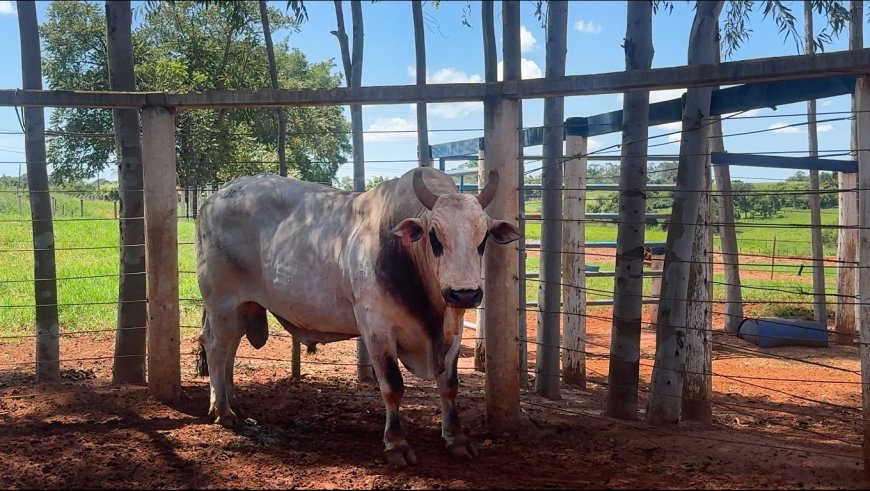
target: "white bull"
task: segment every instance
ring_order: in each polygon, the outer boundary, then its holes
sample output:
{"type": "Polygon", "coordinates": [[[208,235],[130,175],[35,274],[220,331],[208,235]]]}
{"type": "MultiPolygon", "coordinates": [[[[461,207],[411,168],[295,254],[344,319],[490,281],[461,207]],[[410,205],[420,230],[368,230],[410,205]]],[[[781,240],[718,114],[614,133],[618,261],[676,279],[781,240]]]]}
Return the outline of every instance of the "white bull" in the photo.
{"type": "Polygon", "coordinates": [[[369,352],[386,408],[385,453],[390,463],[401,465],[417,462],[400,425],[399,410],[404,388],[397,360],[422,379],[437,379],[442,409],[442,435],[450,452],[473,457],[477,452],[461,427],[454,404],[458,386],[457,367],[464,311],[481,304],[481,258],[487,238],[502,245],[521,237],[516,226],[490,217],[483,210],[495,195],[498,177],[494,172],[480,196],[459,194],[451,177],[431,168],[419,168],[362,193],[347,192],[314,183],[265,174],[232,180],[206,201],[198,217],[196,243],[198,283],[204,300],[205,318],[200,339],[203,369],[207,366],[211,389],[209,415],[225,426],[234,426],[241,417],[233,383],[234,356],[243,335],[258,349],[268,338],[266,311],[270,311],[295,338],[313,350],[314,345],[361,336],[369,352]]]}

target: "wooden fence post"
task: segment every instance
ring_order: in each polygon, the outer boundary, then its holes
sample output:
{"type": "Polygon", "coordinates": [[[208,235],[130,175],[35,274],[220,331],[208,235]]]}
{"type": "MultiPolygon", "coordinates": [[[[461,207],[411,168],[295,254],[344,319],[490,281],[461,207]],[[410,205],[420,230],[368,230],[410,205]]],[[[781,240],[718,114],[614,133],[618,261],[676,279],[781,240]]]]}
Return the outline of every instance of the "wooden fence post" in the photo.
{"type": "MultiPolygon", "coordinates": [[[[519,379],[518,326],[520,310],[518,303],[518,251],[516,246],[505,245],[486,248],[485,257],[486,270],[485,289],[488,299],[486,303],[487,312],[484,325],[486,344],[486,411],[487,425],[494,431],[511,432],[516,430],[519,419],[519,379]]],[[[518,218],[519,113],[520,100],[504,97],[486,99],[484,104],[492,107],[491,111],[485,110],[485,139],[488,156],[484,162],[487,171],[496,170],[499,176],[499,188],[487,211],[492,218],[513,221],[518,218]]],[[[519,3],[503,1],[504,53],[505,81],[519,79],[519,3]]]]}
{"type": "Polygon", "coordinates": [[[856,115],[858,135],[858,155],[859,169],[858,173],[859,205],[858,225],[859,239],[858,298],[858,311],[862,392],[863,426],[863,450],[865,474],[870,475],[870,75],[865,75],[858,78],[855,94],[858,103],[853,107],[858,111],[856,115]]]}
{"type": "Polygon", "coordinates": [[[143,140],[143,159],[146,247],[147,309],[147,371],[149,392],[158,399],[165,402],[177,401],[181,394],[180,355],[180,327],[176,201],[175,120],[173,111],[164,107],[145,107],[142,112],[143,140]]]}
{"type": "MultiPolygon", "coordinates": [[[[743,319],[743,307],[739,268],[739,251],[736,236],[734,206],[729,165],[718,165],[713,167],[718,195],[718,227],[720,238],[722,261],[724,266],[725,278],[727,284],[726,291],[724,329],[727,333],[736,335],[740,324],[743,319]]],[[[712,152],[724,152],[724,142],[721,124],[721,118],[717,116],[714,123],[711,127],[710,147],[712,152]]]]}
{"type": "Polygon", "coordinates": [[[563,235],[562,240],[563,261],[562,266],[563,330],[562,375],[564,383],[584,388],[586,387],[586,332],[585,253],[585,213],[587,170],[587,137],[567,134],[566,139],[566,156],[571,158],[565,162],[564,177],[563,235]]]}
{"type": "MultiPolygon", "coordinates": [[[[486,345],[485,344],[485,331],[483,328],[485,316],[485,304],[488,296],[484,294],[484,298],[476,313],[476,335],[474,353],[474,368],[476,371],[485,372],[486,345]]],[[[485,166],[484,162],[485,156],[485,150],[480,148],[478,156],[478,192],[480,192],[485,184],[485,166]]],[[[485,263],[481,269],[481,278],[485,282],[485,263]]]]}

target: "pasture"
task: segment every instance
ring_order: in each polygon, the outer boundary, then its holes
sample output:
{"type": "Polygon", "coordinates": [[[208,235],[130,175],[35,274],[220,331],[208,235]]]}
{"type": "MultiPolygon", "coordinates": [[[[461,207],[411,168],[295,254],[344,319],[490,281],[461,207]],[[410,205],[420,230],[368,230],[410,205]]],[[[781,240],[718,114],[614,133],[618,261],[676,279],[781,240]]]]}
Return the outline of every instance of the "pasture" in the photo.
{"type": "MultiPolygon", "coordinates": [[[[54,386],[33,384],[33,308],[15,306],[32,304],[32,259],[27,208],[19,216],[14,193],[0,193],[0,348],[0,425],[3,429],[1,484],[13,488],[144,487],[167,488],[243,487],[248,488],[560,488],[592,487],[795,488],[865,488],[860,461],[860,394],[857,347],[837,345],[825,349],[793,348],[762,349],[721,332],[722,307],[714,302],[713,425],[682,423],[678,429],[656,430],[638,422],[619,422],[604,416],[612,313],[609,307],[588,308],[587,387],[564,387],[562,402],[547,401],[528,389],[521,392],[522,423],[513,436],[487,431],[484,412],[484,375],[473,368],[474,331],[466,329],[460,359],[460,415],[482,454],[476,462],[455,460],[442,446],[436,388],[403,370],[407,388],[403,410],[405,429],[421,463],[409,469],[391,469],[382,457],[383,404],[376,387],[355,382],[355,343],[343,342],[319,347],[316,354],[303,354],[301,381],[289,378],[290,339],[274,324],[268,344],[258,352],[244,341],[235,365],[241,401],[249,419],[244,429],[232,431],[210,423],[205,415],[208,403],[208,379],[193,376],[200,308],[194,274],[192,219],[179,218],[183,396],[179,404],[166,406],[149,397],[145,387],[110,385],[117,278],[117,226],[111,201],[84,201],[84,217],[78,197],[57,195],[58,203],[74,211],[56,219],[63,382],[54,386]]],[[[746,315],[768,315],[805,305],[807,297],[797,292],[812,287],[807,269],[799,276],[801,261],[779,257],[771,270],[770,259],[749,255],[742,258],[746,315]]],[[[776,234],[778,255],[809,256],[809,230],[758,223],[739,232],[741,251],[773,252],[762,245],[776,234]]],[[[642,334],[640,408],[645,406],[655,347],[655,332],[646,327],[642,334]]],[[[533,308],[527,313],[530,370],[536,365],[536,316],[533,308]]],[[[590,298],[611,296],[612,278],[589,278],[590,298]]],[[[588,240],[615,240],[614,225],[588,225],[588,240]]],[[[592,263],[611,270],[613,250],[602,249],[592,263]]],[[[806,212],[790,210],[770,223],[796,223],[806,212]]],[[[661,228],[650,228],[650,240],[665,240],[661,228]]],[[[528,299],[536,299],[536,283],[528,281],[528,299]]],[[[723,299],[723,285],[714,284],[715,301],[723,299]]],[[[537,257],[531,253],[527,269],[537,270],[537,257]]],[[[833,269],[827,272],[829,292],[833,292],[833,269]]],[[[718,268],[713,281],[725,281],[718,268]]],[[[537,239],[531,226],[528,239],[537,239]]]]}

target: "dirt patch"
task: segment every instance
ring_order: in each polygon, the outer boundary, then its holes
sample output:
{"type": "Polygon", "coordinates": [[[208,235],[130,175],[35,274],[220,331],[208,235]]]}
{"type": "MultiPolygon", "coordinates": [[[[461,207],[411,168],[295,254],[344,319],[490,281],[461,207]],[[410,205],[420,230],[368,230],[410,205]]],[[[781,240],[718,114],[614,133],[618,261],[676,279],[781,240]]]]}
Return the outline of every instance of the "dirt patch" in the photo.
{"type": "MultiPolygon", "coordinates": [[[[111,386],[112,338],[76,337],[61,339],[64,381],[54,385],[35,384],[32,374],[33,346],[29,342],[0,346],[0,488],[655,488],[868,488],[861,464],[861,408],[858,355],[855,347],[763,349],[717,332],[714,338],[714,424],[682,423],[676,428],[652,429],[639,420],[628,422],[604,417],[611,322],[609,309],[590,310],[588,326],[588,383],[585,389],[565,387],[561,401],[548,401],[525,389],[521,394],[522,421],[514,434],[494,434],[485,427],[484,375],[473,371],[474,330],[467,330],[460,365],[460,414],[481,455],[473,462],[454,458],[446,451],[440,436],[440,419],[435,385],[404,373],[408,389],[403,406],[403,425],[421,463],[403,470],[388,466],[382,457],[383,406],[376,388],[355,383],[354,342],[335,343],[303,356],[303,380],[290,380],[289,338],[273,336],[259,352],[243,343],[236,371],[241,401],[250,419],[247,427],[235,432],[210,423],[206,417],[208,390],[206,379],[194,377],[195,335],[187,331],[182,340],[183,397],[180,403],[167,407],[148,396],[145,386],[111,386]]],[[[654,350],[654,332],[643,331],[639,414],[642,418],[654,350]]],[[[536,339],[535,313],[529,313],[529,340],[536,339]]],[[[529,363],[534,371],[535,345],[529,344],[529,363]]]]}

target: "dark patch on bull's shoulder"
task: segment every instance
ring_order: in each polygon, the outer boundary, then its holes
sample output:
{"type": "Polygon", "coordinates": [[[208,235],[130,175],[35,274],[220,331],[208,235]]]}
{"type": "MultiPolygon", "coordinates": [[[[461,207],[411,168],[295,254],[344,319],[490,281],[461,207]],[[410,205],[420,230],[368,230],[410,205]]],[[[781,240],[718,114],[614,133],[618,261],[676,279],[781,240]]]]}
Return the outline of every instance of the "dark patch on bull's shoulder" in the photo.
{"type": "Polygon", "coordinates": [[[397,223],[388,223],[380,231],[380,248],[376,264],[376,277],[378,282],[395,300],[406,308],[408,312],[422,324],[430,338],[434,341],[440,340],[443,323],[444,311],[433,304],[430,300],[423,277],[418,266],[414,261],[407,249],[401,245],[401,239],[390,232],[397,223]]]}

